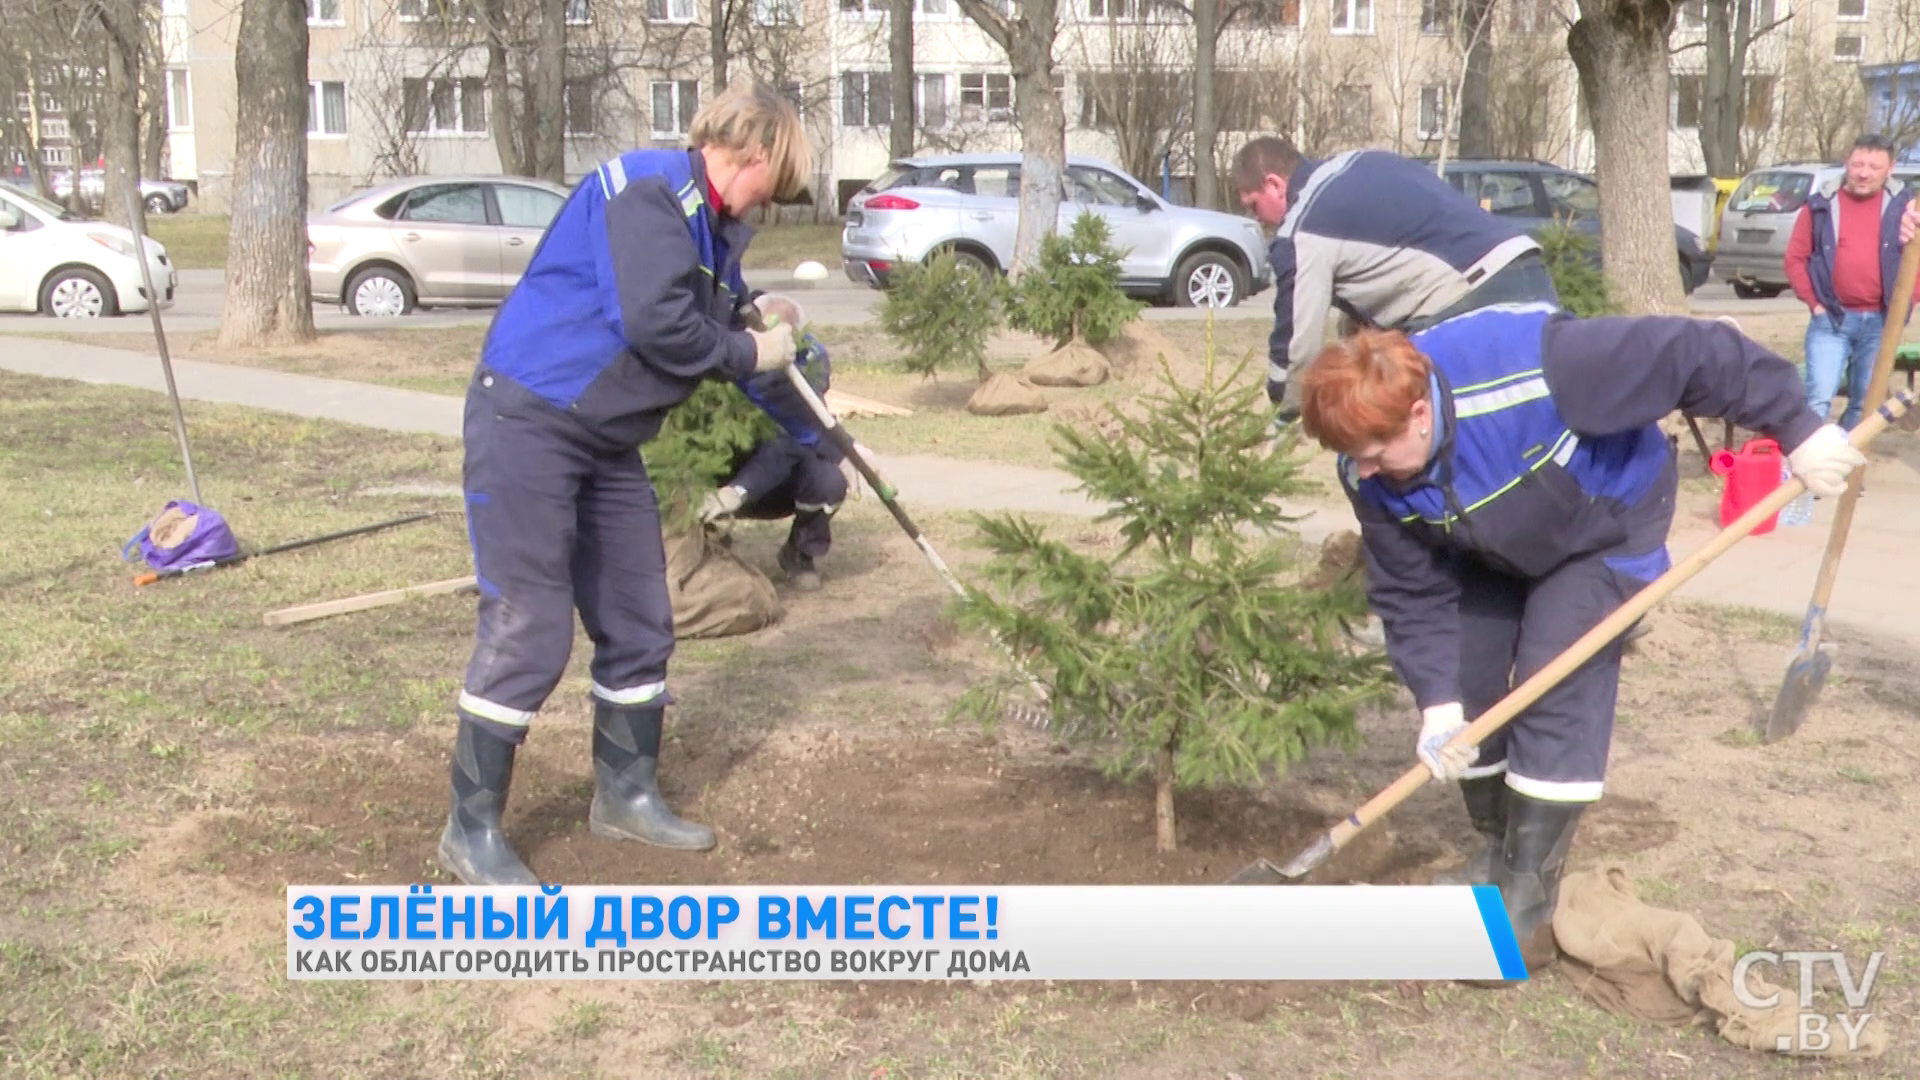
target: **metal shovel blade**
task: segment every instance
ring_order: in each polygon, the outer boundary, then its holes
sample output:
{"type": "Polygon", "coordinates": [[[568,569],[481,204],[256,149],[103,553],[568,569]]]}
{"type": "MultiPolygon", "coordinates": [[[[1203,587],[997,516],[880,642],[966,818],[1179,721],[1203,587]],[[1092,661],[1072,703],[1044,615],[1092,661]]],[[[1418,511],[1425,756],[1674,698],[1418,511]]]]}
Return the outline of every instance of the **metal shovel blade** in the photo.
{"type": "Polygon", "coordinates": [[[1328,860],[1335,851],[1331,836],[1323,833],[1315,843],[1297,855],[1284,866],[1278,866],[1263,857],[1243,868],[1228,880],[1227,884],[1244,885],[1281,885],[1301,883],[1316,869],[1328,860]]]}
{"type": "Polygon", "coordinates": [[[1831,656],[1828,648],[1823,646],[1814,650],[1810,655],[1797,655],[1791,662],[1767,722],[1762,741],[1772,743],[1791,736],[1799,730],[1817,698],[1831,668],[1831,656]]]}

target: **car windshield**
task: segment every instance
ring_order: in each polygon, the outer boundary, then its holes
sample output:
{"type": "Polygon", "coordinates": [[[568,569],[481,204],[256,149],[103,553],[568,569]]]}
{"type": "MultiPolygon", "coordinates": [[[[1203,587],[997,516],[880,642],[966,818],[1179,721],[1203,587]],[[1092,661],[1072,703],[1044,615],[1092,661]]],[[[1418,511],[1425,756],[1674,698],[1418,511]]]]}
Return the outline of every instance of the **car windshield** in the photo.
{"type": "Polygon", "coordinates": [[[10,182],[0,181],[0,186],[4,187],[9,195],[58,220],[67,221],[79,221],[84,219],[66,208],[42,198],[36,194],[10,182]]]}
{"type": "Polygon", "coordinates": [[[1729,201],[1727,209],[1742,212],[1786,213],[1799,211],[1811,190],[1814,178],[1811,173],[1802,171],[1769,171],[1751,174],[1739,186],[1729,201]]]}

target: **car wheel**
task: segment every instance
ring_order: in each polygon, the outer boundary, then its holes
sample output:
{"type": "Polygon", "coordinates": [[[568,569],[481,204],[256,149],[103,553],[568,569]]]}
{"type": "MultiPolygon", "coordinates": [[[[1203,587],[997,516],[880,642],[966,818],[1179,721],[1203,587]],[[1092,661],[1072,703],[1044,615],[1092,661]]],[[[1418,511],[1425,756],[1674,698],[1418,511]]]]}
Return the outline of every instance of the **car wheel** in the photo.
{"type": "Polygon", "coordinates": [[[40,311],[53,318],[89,318],[114,317],[120,313],[115,292],[110,282],[98,272],[85,268],[69,268],[56,273],[43,286],[40,301],[40,311]]]}
{"type": "Polygon", "coordinates": [[[171,202],[163,195],[155,194],[149,196],[145,201],[146,212],[153,214],[163,214],[170,213],[172,209],[171,202]]]}
{"type": "Polygon", "coordinates": [[[1179,306],[1196,308],[1205,307],[1224,308],[1234,306],[1246,292],[1244,274],[1232,259],[1214,252],[1200,252],[1183,261],[1175,276],[1175,300],[1179,306]]]}
{"type": "Polygon", "coordinates": [[[416,303],[416,295],[410,279],[402,272],[386,267],[374,267],[358,271],[350,281],[345,293],[345,306],[355,315],[365,317],[399,317],[411,313],[416,303]]]}
{"type": "Polygon", "coordinates": [[[971,250],[955,247],[939,249],[952,256],[957,269],[972,272],[986,278],[992,278],[995,272],[994,268],[986,258],[971,250]]]}
{"type": "Polygon", "coordinates": [[[1784,289],[1778,286],[1751,284],[1738,281],[1733,281],[1732,287],[1736,297],[1743,299],[1768,299],[1778,296],[1784,289]]]}

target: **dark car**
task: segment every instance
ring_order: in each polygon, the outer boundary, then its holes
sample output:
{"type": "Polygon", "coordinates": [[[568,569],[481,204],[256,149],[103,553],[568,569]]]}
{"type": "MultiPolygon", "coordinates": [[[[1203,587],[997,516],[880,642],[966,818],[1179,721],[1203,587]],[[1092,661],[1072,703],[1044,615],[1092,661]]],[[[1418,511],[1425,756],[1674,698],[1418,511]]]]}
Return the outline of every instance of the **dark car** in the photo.
{"type": "MultiPolygon", "coordinates": [[[[1444,173],[1449,182],[1496,216],[1511,220],[1531,234],[1561,221],[1598,240],[1600,233],[1598,184],[1589,176],[1546,162],[1466,159],[1448,161],[1444,173]]],[[[1678,224],[1674,225],[1678,264],[1684,289],[1689,295],[1710,278],[1713,260],[1695,233],[1678,224]]]]}

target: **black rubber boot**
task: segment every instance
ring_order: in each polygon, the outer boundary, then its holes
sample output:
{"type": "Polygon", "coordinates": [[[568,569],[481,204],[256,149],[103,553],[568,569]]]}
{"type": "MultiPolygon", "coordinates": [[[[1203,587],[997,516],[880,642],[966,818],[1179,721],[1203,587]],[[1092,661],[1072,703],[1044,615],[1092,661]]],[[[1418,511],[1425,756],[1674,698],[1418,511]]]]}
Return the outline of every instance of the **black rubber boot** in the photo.
{"type": "Polygon", "coordinates": [[[451,765],[451,811],[437,851],[441,866],[468,886],[535,885],[541,884],[508,843],[501,822],[517,747],[512,743],[480,730],[476,724],[460,722],[451,765]]]}
{"type": "Polygon", "coordinates": [[[808,592],[816,591],[822,587],[822,580],[812,558],[802,553],[789,543],[780,548],[777,557],[778,564],[793,587],[799,591],[808,592]]]}
{"type": "Polygon", "coordinates": [[[596,789],[589,816],[590,832],[604,838],[634,840],[672,849],[704,851],[715,847],[715,834],[710,828],[679,819],[668,807],[657,786],[658,757],[664,714],[660,706],[619,706],[596,700],[593,752],[596,789]]]}
{"type": "MultiPolygon", "coordinates": [[[[1567,856],[1579,818],[1591,804],[1544,801],[1511,791],[1507,793],[1509,823],[1494,883],[1499,887],[1528,975],[1557,961],[1560,954],[1553,935],[1552,921],[1567,856]]],[[[1506,982],[1480,985],[1513,985],[1506,982]]]]}
{"type": "Polygon", "coordinates": [[[1497,855],[1504,844],[1507,828],[1506,798],[1508,793],[1503,772],[1486,777],[1464,779],[1459,782],[1470,820],[1475,831],[1481,838],[1481,844],[1462,866],[1435,875],[1433,885],[1477,885],[1494,883],[1497,855]]]}

